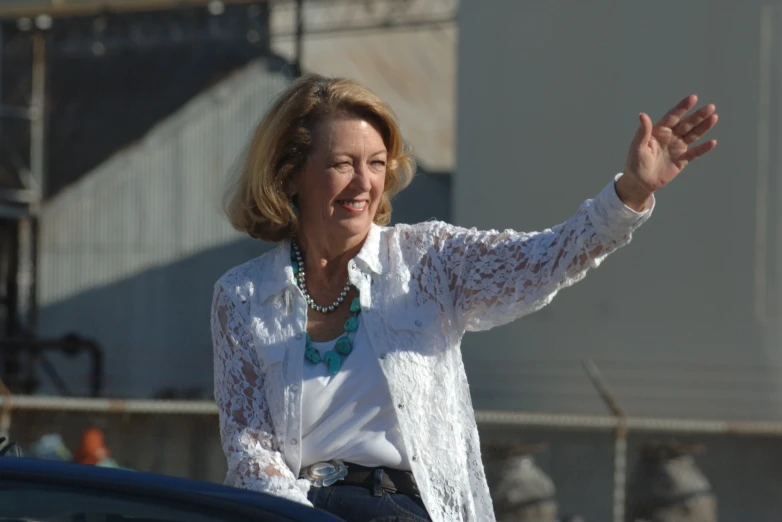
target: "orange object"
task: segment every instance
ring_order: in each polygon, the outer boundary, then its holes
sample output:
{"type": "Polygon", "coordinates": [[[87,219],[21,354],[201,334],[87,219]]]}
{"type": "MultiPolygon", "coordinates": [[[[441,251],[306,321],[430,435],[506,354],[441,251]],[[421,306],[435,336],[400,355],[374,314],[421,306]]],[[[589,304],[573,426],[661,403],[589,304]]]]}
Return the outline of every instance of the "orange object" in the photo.
{"type": "Polygon", "coordinates": [[[94,427],[90,427],[83,433],[80,447],[76,453],[76,462],[83,464],[94,465],[110,456],[110,452],[105,445],[103,431],[94,427]]]}

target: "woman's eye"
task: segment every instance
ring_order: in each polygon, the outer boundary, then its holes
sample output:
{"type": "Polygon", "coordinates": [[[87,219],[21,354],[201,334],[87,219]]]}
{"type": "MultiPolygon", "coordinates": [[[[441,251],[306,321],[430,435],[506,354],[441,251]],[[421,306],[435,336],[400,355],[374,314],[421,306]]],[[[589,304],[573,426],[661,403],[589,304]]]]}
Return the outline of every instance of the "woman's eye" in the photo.
{"type": "Polygon", "coordinates": [[[386,161],[380,160],[376,160],[372,163],[379,166],[386,166],[386,161]]]}

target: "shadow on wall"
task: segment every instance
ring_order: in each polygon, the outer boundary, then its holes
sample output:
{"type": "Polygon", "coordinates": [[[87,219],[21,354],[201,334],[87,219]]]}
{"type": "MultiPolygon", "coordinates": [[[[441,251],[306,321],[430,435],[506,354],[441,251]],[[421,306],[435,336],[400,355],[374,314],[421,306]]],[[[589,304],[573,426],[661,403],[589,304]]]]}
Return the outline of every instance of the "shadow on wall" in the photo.
{"type": "MultiPolygon", "coordinates": [[[[209,316],[214,282],[228,269],[260,255],[273,246],[248,239],[239,239],[233,243],[204,251],[176,262],[148,270],[113,284],[85,291],[65,300],[42,308],[40,312],[40,336],[45,337],[58,337],[72,331],[96,341],[103,347],[105,355],[104,395],[123,398],[212,398],[212,354],[209,316]]],[[[412,223],[434,218],[444,220],[450,219],[450,176],[420,173],[408,189],[399,194],[395,200],[394,222],[412,223]]],[[[49,358],[74,395],[87,395],[89,391],[89,367],[87,358],[72,358],[53,353],[49,358]]],[[[40,375],[42,383],[39,393],[56,394],[56,389],[45,375],[40,375]]]]}
{"type": "MultiPolygon", "coordinates": [[[[88,290],[63,301],[43,308],[40,313],[42,336],[54,336],[73,331],[97,341],[104,349],[105,359],[104,395],[115,397],[151,397],[176,390],[193,398],[211,396],[211,355],[209,313],[214,282],[230,267],[262,254],[271,246],[247,239],[242,239],[233,243],[196,254],[180,261],[148,270],[110,285],[88,290]]],[[[75,396],[85,394],[88,388],[86,359],[51,355],[51,360],[75,396]]],[[[42,374],[42,394],[55,392],[42,374]]]]}

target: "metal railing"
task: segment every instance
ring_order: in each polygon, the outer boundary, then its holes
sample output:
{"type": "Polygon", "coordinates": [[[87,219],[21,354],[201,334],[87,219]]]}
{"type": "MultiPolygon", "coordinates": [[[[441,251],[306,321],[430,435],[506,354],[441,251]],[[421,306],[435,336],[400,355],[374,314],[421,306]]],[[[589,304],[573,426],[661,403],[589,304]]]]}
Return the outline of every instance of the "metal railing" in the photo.
{"type": "MultiPolygon", "coordinates": [[[[611,411],[609,415],[583,415],[501,410],[479,410],[474,414],[480,427],[528,427],[570,431],[593,432],[614,432],[613,468],[613,521],[624,522],[628,453],[628,437],[632,434],[722,435],[754,437],[782,437],[782,422],[710,420],[699,420],[627,416],[609,391],[596,366],[590,361],[586,361],[584,366],[593,383],[611,411]]],[[[66,412],[114,414],[165,415],[213,417],[218,411],[215,403],[210,400],[129,400],[102,398],[85,398],[12,395],[6,391],[0,394],[0,432],[8,433],[13,412],[66,412]]]]}
{"type": "MultiPolygon", "coordinates": [[[[0,396],[0,410],[10,401],[12,410],[25,411],[46,411],[145,414],[217,415],[217,406],[212,400],[156,400],[64,397],[50,396],[16,396],[0,396]]],[[[623,419],[627,432],[684,434],[757,436],[782,437],[782,422],[709,420],[696,420],[631,416],[623,419]]],[[[616,417],[609,415],[581,415],[505,410],[484,410],[476,410],[476,421],[482,425],[509,426],[521,426],[582,431],[605,431],[614,430],[621,424],[616,417]]]]}

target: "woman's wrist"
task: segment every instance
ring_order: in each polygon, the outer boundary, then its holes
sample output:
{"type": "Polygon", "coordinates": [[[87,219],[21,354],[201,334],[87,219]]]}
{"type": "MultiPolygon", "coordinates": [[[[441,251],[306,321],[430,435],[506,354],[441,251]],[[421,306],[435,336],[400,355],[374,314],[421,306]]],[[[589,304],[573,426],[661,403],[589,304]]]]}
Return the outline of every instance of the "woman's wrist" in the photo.
{"type": "Polygon", "coordinates": [[[653,194],[653,192],[643,186],[634,179],[632,175],[624,174],[616,180],[614,185],[618,197],[626,206],[638,212],[642,212],[649,207],[653,194]]]}

